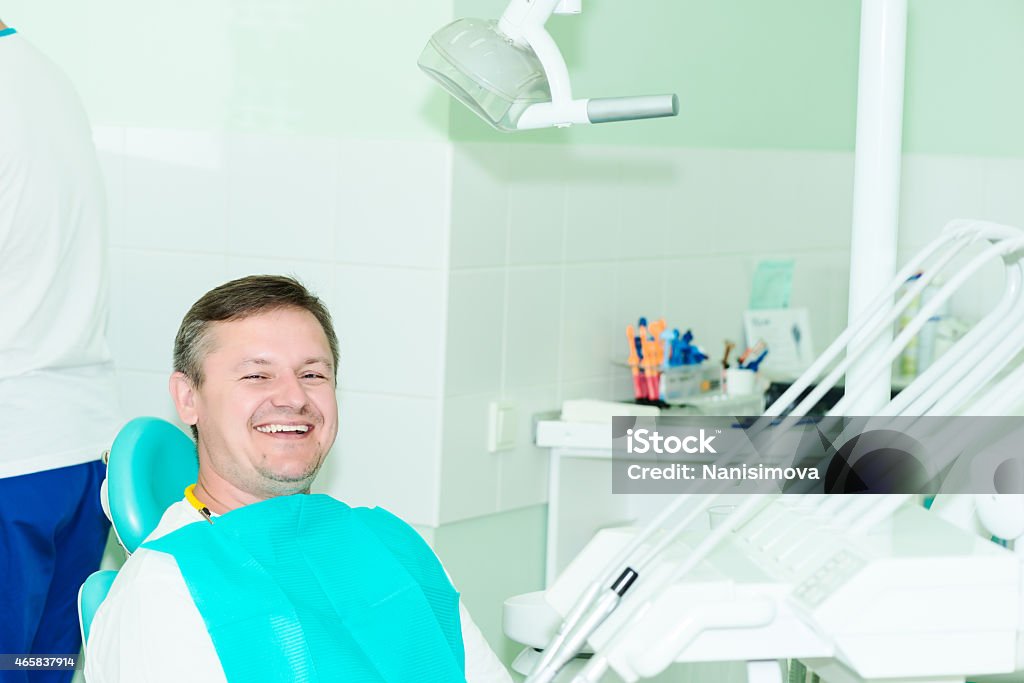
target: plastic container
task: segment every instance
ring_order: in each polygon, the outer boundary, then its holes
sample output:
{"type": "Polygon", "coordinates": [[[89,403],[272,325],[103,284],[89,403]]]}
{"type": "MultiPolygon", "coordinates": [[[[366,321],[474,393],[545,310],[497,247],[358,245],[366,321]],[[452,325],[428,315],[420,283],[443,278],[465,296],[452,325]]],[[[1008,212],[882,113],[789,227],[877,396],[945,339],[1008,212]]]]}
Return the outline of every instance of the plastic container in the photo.
{"type": "Polygon", "coordinates": [[[690,398],[701,396],[707,389],[715,378],[714,368],[708,364],[700,364],[698,365],[680,366],[661,369],[660,386],[660,399],[667,403],[677,403],[690,398]]]}

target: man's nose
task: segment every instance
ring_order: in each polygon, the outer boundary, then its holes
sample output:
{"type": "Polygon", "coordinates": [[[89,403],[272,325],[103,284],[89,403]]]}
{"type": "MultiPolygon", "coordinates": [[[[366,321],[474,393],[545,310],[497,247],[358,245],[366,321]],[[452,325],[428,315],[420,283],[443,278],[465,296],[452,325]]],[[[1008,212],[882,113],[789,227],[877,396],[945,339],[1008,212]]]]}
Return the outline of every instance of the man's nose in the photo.
{"type": "Polygon", "coordinates": [[[307,394],[298,377],[290,374],[282,374],[275,383],[274,392],[272,397],[272,401],[275,406],[282,407],[289,407],[297,411],[302,409],[308,402],[307,394]]]}

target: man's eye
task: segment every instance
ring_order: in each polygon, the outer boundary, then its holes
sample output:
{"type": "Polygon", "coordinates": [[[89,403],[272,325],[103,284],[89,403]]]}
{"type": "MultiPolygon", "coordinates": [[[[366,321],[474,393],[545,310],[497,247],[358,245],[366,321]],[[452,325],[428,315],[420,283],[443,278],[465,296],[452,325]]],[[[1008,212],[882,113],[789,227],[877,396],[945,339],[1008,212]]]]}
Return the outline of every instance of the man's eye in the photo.
{"type": "Polygon", "coordinates": [[[266,375],[253,374],[255,375],[250,375],[243,377],[243,379],[250,380],[266,379],[266,375]]]}
{"type": "Polygon", "coordinates": [[[319,373],[310,372],[302,375],[303,378],[308,379],[325,379],[325,376],[319,373]]]}

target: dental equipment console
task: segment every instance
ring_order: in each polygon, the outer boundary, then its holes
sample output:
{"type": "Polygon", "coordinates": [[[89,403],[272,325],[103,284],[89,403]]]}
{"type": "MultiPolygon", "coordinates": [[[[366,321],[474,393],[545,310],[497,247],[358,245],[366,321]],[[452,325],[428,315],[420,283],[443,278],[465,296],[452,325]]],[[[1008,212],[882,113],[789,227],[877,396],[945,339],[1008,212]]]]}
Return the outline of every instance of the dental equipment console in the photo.
{"type": "MultiPolygon", "coordinates": [[[[593,655],[577,662],[558,680],[598,681],[610,668],[627,682],[654,676],[674,662],[744,661],[751,681],[782,681],[778,659],[800,659],[827,683],[879,682],[962,683],[968,676],[1006,674],[1024,670],[1024,589],[1020,561],[1024,557],[988,540],[991,535],[1020,540],[1017,550],[1024,550],[1024,496],[944,495],[927,511],[910,495],[833,496],[781,494],[746,495],[722,524],[708,532],[695,532],[693,522],[721,499],[721,493],[678,496],[643,527],[601,530],[535,604],[544,603],[566,618],[557,634],[539,634],[526,644],[544,648],[527,683],[551,682],[585,643],[593,655]],[[607,589],[626,566],[632,574],[631,591],[609,598],[607,589]]],[[[957,271],[887,348],[874,371],[880,374],[932,315],[969,277],[990,262],[1001,260],[1007,272],[1004,294],[993,310],[947,353],[880,411],[881,416],[1002,415],[1024,401],[1024,366],[1012,367],[1024,347],[1024,231],[980,221],[956,221],[900,271],[881,295],[764,414],[767,421],[784,414],[812,382],[818,386],[787,415],[803,416],[858,358],[850,343],[886,337],[903,308],[968,245],[982,245],[982,251],[957,271]],[[897,302],[894,298],[911,273],[924,273],[897,302]]],[[[848,394],[829,414],[841,415],[852,398],[848,394]]],[[[505,604],[524,604],[521,595],[505,604]]]]}

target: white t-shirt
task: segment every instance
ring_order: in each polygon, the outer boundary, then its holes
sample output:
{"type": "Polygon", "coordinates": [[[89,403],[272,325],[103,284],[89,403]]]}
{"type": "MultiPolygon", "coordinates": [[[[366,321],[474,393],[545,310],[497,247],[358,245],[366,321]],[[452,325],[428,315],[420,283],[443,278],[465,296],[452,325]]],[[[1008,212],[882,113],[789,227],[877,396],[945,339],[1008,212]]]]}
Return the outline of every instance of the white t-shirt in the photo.
{"type": "MultiPolygon", "coordinates": [[[[167,554],[142,548],[132,555],[119,572],[107,596],[94,617],[86,652],[85,675],[87,683],[179,683],[184,680],[199,683],[224,683],[226,679],[211,638],[173,557],[167,554]]],[[[511,683],[511,678],[491,649],[464,606],[460,603],[461,625],[465,651],[466,676],[468,683],[511,683]]],[[[186,501],[182,500],[169,507],[157,527],[147,540],[158,538],[188,524],[205,519],[186,501]]]]}
{"type": "Polygon", "coordinates": [[[58,68],[17,33],[0,36],[0,426],[5,427],[4,447],[0,450],[0,478],[94,461],[111,442],[119,423],[116,382],[104,333],[107,311],[105,220],[105,196],[88,120],[73,86],[58,68]]]}

